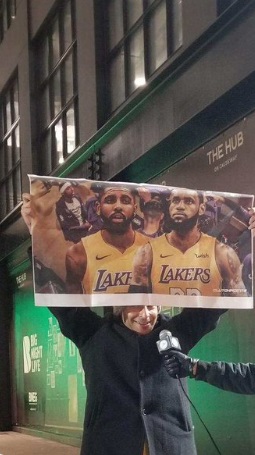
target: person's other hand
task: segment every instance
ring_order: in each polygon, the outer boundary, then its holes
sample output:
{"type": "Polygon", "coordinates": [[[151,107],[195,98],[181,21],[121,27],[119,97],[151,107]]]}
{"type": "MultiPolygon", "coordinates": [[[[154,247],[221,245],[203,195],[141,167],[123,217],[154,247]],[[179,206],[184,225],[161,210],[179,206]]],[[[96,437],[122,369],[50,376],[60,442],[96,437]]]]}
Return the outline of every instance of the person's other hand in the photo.
{"type": "Polygon", "coordinates": [[[179,351],[176,351],[172,350],[170,354],[166,354],[163,358],[164,365],[169,375],[173,378],[175,378],[194,377],[193,370],[194,365],[197,361],[179,351]]]}
{"type": "Polygon", "coordinates": [[[54,211],[55,203],[55,198],[51,196],[50,190],[45,189],[45,187],[42,183],[37,185],[36,191],[30,193],[23,193],[22,196],[23,203],[21,209],[21,214],[25,223],[29,230],[31,235],[36,225],[42,229],[52,227],[55,220],[56,219],[52,220],[52,215],[54,211]]]}

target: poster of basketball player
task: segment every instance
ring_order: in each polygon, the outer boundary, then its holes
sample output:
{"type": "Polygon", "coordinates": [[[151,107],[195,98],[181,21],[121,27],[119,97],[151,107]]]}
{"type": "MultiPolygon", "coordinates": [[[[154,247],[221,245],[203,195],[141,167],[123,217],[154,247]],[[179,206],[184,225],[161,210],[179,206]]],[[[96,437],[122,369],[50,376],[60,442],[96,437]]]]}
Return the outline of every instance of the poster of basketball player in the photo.
{"type": "Polygon", "coordinates": [[[248,228],[249,218],[249,208],[253,206],[253,196],[233,193],[204,191],[160,185],[93,181],[82,179],[65,179],[30,175],[31,206],[33,215],[32,236],[33,262],[36,306],[101,306],[124,305],[130,302],[130,294],[135,294],[136,304],[160,304],[164,306],[176,306],[238,308],[251,308],[253,304],[252,280],[246,278],[252,275],[252,249],[251,234],[248,228]]]}

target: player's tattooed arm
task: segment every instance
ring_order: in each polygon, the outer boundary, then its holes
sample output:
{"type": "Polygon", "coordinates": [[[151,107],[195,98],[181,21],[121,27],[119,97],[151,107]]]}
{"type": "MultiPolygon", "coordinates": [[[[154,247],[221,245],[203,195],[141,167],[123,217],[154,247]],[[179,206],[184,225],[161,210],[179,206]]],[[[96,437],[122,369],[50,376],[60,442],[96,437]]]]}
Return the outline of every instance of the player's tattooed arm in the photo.
{"type": "Polygon", "coordinates": [[[146,292],[150,292],[151,288],[150,273],[152,261],[152,251],[151,246],[148,242],[147,244],[139,248],[134,256],[132,274],[132,280],[131,284],[129,288],[129,292],[131,293],[140,292],[138,293],[146,292]]]}
{"type": "Polygon", "coordinates": [[[222,288],[228,290],[227,295],[232,296],[246,296],[247,294],[245,286],[242,279],[242,266],[238,257],[235,251],[230,246],[219,243],[217,243],[216,248],[216,258],[222,278],[222,288]]]}

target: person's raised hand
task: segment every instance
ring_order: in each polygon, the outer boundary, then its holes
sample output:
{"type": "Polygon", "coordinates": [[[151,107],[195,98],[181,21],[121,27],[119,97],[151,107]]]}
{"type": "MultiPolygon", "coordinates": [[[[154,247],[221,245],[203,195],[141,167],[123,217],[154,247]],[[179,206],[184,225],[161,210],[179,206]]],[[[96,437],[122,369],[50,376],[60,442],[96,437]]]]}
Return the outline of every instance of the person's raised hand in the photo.
{"type": "Polygon", "coordinates": [[[37,226],[43,229],[51,225],[52,225],[52,216],[55,205],[56,200],[56,196],[52,195],[50,190],[44,184],[41,180],[37,180],[31,183],[31,193],[23,193],[22,197],[23,203],[21,209],[21,214],[25,223],[29,230],[30,234],[32,234],[34,227],[37,226]]]}

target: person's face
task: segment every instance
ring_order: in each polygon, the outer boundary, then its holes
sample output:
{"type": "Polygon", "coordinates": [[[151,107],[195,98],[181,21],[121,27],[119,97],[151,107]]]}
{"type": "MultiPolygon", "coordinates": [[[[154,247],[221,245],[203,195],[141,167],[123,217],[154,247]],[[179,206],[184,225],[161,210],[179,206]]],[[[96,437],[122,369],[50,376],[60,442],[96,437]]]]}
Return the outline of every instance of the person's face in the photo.
{"type": "Polygon", "coordinates": [[[169,211],[171,222],[171,228],[175,230],[188,230],[193,228],[196,224],[199,216],[204,212],[205,208],[204,204],[200,202],[197,192],[192,190],[179,189],[177,190],[173,190],[170,197],[169,206],[169,211]]]}
{"type": "Polygon", "coordinates": [[[123,309],[122,316],[122,320],[126,327],[127,327],[131,330],[136,332],[142,335],[146,335],[152,331],[157,321],[158,311],[158,306],[127,306],[123,309]]]}
{"type": "Polygon", "coordinates": [[[130,225],[135,213],[136,207],[133,195],[127,190],[117,189],[108,189],[103,195],[99,204],[99,213],[104,223],[104,227],[109,230],[115,232],[125,232],[130,225]]]}
{"type": "Polygon", "coordinates": [[[69,188],[68,186],[64,192],[65,197],[68,198],[73,198],[74,194],[74,188],[71,186],[69,186],[69,188]]]}

